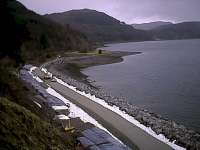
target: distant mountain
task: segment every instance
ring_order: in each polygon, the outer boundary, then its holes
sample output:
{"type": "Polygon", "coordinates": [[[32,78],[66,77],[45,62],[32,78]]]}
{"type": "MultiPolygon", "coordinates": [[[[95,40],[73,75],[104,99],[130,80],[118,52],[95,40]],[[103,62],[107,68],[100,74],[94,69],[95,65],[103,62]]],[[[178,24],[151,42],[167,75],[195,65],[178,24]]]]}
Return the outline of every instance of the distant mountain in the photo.
{"type": "Polygon", "coordinates": [[[132,25],[135,29],[146,30],[151,30],[155,28],[159,27],[163,25],[169,25],[173,23],[169,22],[157,21],[158,22],[153,22],[138,24],[132,24],[132,25]]]}
{"type": "Polygon", "coordinates": [[[18,60],[22,59],[25,60],[32,59],[36,59],[47,54],[47,52],[54,52],[66,50],[84,50],[89,48],[89,44],[86,37],[82,34],[67,26],[64,27],[44,17],[39,15],[34,12],[29,10],[20,3],[14,0],[3,0],[0,6],[1,14],[0,12],[1,18],[4,18],[1,24],[1,40],[2,38],[1,45],[0,58],[7,56],[11,57],[18,60]]]}
{"type": "Polygon", "coordinates": [[[46,15],[44,16],[63,25],[67,25],[69,24],[72,28],[77,30],[83,33],[87,36],[90,41],[95,42],[110,42],[131,41],[138,41],[151,40],[151,38],[148,33],[144,32],[146,31],[138,30],[134,29],[133,27],[122,22],[102,12],[95,11],[95,10],[86,9],[83,9],[79,10],[73,10],[61,13],[57,13],[46,15]]]}
{"type": "Polygon", "coordinates": [[[155,40],[166,40],[183,39],[191,39],[200,38],[200,22],[181,22],[183,23],[173,24],[165,25],[155,28],[151,30],[150,31],[150,32],[155,40]]]}

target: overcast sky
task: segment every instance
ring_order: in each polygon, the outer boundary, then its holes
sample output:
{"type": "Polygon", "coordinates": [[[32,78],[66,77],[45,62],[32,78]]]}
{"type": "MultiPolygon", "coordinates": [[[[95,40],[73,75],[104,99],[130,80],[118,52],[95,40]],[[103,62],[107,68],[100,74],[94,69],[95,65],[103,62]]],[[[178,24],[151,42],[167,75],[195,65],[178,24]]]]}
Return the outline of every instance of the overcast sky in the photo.
{"type": "Polygon", "coordinates": [[[125,21],[127,23],[141,23],[160,20],[165,21],[179,22],[186,21],[200,21],[200,0],[18,0],[21,2],[27,7],[32,10],[40,14],[43,14],[66,11],[74,9],[81,9],[85,8],[94,9],[99,11],[104,12],[116,18],[121,21],[125,21]]]}

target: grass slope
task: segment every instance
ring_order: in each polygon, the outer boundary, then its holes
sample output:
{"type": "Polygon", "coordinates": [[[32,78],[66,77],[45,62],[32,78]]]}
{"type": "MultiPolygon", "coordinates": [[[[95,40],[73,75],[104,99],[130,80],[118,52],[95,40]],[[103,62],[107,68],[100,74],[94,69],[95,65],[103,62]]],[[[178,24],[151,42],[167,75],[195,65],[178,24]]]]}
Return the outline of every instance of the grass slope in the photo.
{"type": "Polygon", "coordinates": [[[72,146],[69,139],[64,140],[63,137],[62,133],[61,133],[56,129],[48,123],[47,123],[43,121],[37,116],[25,108],[4,98],[0,98],[0,114],[1,112],[0,119],[0,140],[1,142],[0,149],[38,149],[70,149],[72,146]]]}

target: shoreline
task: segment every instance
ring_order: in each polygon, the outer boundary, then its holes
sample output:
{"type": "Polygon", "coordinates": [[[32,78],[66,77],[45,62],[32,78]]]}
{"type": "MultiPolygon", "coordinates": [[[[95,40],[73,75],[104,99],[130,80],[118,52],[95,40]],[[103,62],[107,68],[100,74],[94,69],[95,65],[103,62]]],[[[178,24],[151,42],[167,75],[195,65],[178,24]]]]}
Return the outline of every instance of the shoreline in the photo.
{"type": "MultiPolygon", "coordinates": [[[[103,146],[102,140],[107,143],[111,143],[110,148],[114,147],[119,146],[120,150],[124,150],[124,149],[128,150],[130,148],[125,145],[98,122],[97,121],[96,119],[92,118],[89,114],[72,102],[65,98],[53,89],[45,82],[47,80],[41,80],[44,78],[40,78],[33,72],[37,72],[38,68],[31,65],[26,65],[21,69],[20,74],[20,78],[27,83],[35,90],[36,90],[38,95],[40,95],[42,99],[38,100],[39,101],[34,101],[35,105],[40,109],[48,109],[47,113],[51,112],[52,111],[54,112],[52,116],[50,118],[55,125],[63,131],[67,132],[65,127],[69,128],[71,126],[75,128],[75,132],[76,139],[83,144],[82,147],[88,147],[88,144],[84,145],[84,144],[84,140],[83,143],[81,141],[87,137],[88,136],[83,133],[89,131],[95,132],[98,134],[94,136],[101,139],[98,139],[102,142],[98,142],[99,144],[103,146]],[[99,137],[100,133],[104,135],[103,137],[99,137]],[[82,137],[85,135],[86,137],[82,137]],[[80,137],[80,141],[79,140],[80,137]]],[[[94,145],[97,143],[92,143],[93,139],[90,144],[93,144],[89,146],[99,147],[98,146],[100,145],[94,145]]]]}
{"type": "Polygon", "coordinates": [[[162,134],[166,136],[171,142],[175,141],[175,143],[186,148],[191,149],[199,148],[198,141],[199,143],[199,134],[194,131],[188,129],[183,126],[178,124],[173,121],[167,119],[157,114],[155,114],[146,110],[141,109],[132,105],[128,104],[128,102],[120,98],[118,98],[114,97],[107,93],[104,93],[104,91],[99,91],[99,89],[95,89],[95,88],[85,83],[81,80],[77,81],[76,79],[74,80],[73,76],[67,75],[62,70],[58,69],[57,71],[57,66],[59,65],[60,67],[60,64],[56,62],[55,61],[52,65],[51,63],[46,66],[49,70],[51,72],[56,75],[60,76],[63,81],[75,87],[80,91],[84,91],[93,95],[95,95],[99,98],[103,99],[104,100],[111,106],[115,105],[117,106],[123,111],[132,116],[141,123],[147,127],[148,127],[152,128],[155,133],[156,131],[156,134],[162,134]]]}
{"type": "MultiPolygon", "coordinates": [[[[74,87],[67,84],[61,80],[55,77],[56,82],[51,82],[51,80],[44,80],[44,82],[67,99],[71,100],[70,101],[86,111],[87,112],[94,117],[98,116],[101,124],[106,125],[102,122],[104,122],[111,125],[111,128],[108,129],[111,130],[113,134],[113,129],[119,133],[117,137],[121,134],[123,138],[119,140],[123,141],[134,149],[138,149],[134,145],[138,146],[140,150],[147,150],[145,149],[153,150],[158,149],[169,150],[173,149],[169,144],[168,146],[167,141],[165,142],[162,141],[141,129],[135,124],[131,122],[128,118],[124,116],[126,114],[123,112],[121,112],[121,115],[115,111],[101,104],[94,100],[92,100],[92,96],[94,98],[96,97],[89,94],[85,94],[84,92],[79,91],[74,87]],[[128,130],[123,130],[125,129],[130,129],[128,130]]],[[[34,75],[39,77],[39,78],[43,79],[45,73],[39,69],[35,69],[37,70],[34,70],[34,75]]],[[[182,148],[173,148],[178,150],[182,150],[182,148]]]]}
{"type": "MultiPolygon", "coordinates": [[[[65,75],[70,76],[79,81],[89,85],[92,86],[91,82],[87,80],[87,75],[84,74],[80,71],[83,69],[94,66],[106,65],[108,64],[119,63],[123,61],[123,57],[133,55],[137,55],[143,53],[141,52],[124,52],[118,51],[112,52],[103,50],[102,53],[102,54],[93,53],[89,54],[85,53],[70,53],[65,55],[61,58],[58,58],[43,64],[43,65],[39,66],[42,67],[47,68],[50,72],[54,70],[54,68],[65,75]]],[[[94,86],[93,86],[94,88],[96,87],[94,86]]]]}

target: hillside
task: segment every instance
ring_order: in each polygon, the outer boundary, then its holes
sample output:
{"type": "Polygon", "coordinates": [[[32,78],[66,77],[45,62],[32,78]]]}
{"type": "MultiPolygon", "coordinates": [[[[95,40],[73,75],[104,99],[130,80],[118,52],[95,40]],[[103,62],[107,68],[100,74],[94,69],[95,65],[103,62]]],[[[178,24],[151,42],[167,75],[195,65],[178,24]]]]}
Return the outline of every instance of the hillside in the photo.
{"type": "Polygon", "coordinates": [[[19,70],[23,64],[28,63],[39,64],[44,61],[53,57],[56,57],[59,53],[76,50],[83,51],[90,49],[90,45],[85,36],[74,30],[68,27],[64,27],[27,9],[20,3],[14,0],[2,0],[0,7],[0,15],[2,19],[0,31],[1,31],[0,60],[0,139],[0,150],[27,149],[76,149],[74,144],[76,142],[73,136],[68,134],[56,125],[52,120],[55,115],[53,111],[49,110],[41,109],[35,105],[34,101],[40,99],[34,89],[19,79],[19,70]]]}
{"type": "Polygon", "coordinates": [[[68,24],[73,28],[81,32],[87,36],[90,41],[95,42],[110,42],[131,41],[138,41],[151,40],[151,37],[146,32],[139,30],[134,29],[133,27],[122,22],[102,12],[100,12],[93,10],[88,9],[84,9],[80,10],[73,10],[61,13],[57,13],[46,15],[44,16],[63,25],[68,25],[68,24]]]}
{"type": "Polygon", "coordinates": [[[138,24],[132,24],[132,26],[136,29],[145,30],[149,31],[147,30],[151,30],[159,27],[164,25],[168,25],[173,24],[171,22],[157,21],[155,22],[144,23],[138,24]]]}
{"type": "Polygon", "coordinates": [[[0,150],[19,149],[71,149],[72,146],[71,146],[69,138],[64,140],[62,136],[63,136],[62,133],[51,125],[42,120],[37,116],[30,111],[23,107],[19,105],[4,98],[0,98],[0,106],[1,110],[0,121],[0,139],[1,143],[0,150]]]}
{"type": "Polygon", "coordinates": [[[159,40],[167,40],[184,39],[191,39],[200,38],[200,22],[184,22],[182,23],[166,25],[161,26],[150,31],[154,39],[159,40]]]}
{"type": "Polygon", "coordinates": [[[74,50],[85,50],[90,47],[88,42],[85,36],[72,29],[68,27],[64,27],[58,24],[51,21],[44,17],[39,15],[34,12],[27,9],[20,3],[14,0],[5,0],[1,2],[1,17],[6,18],[1,24],[1,37],[3,45],[1,45],[2,49],[0,53],[0,57],[4,57],[4,56],[8,55],[12,57],[22,57],[16,59],[22,59],[25,61],[34,58],[34,59],[40,56],[44,56],[48,51],[52,52],[74,50]]]}

